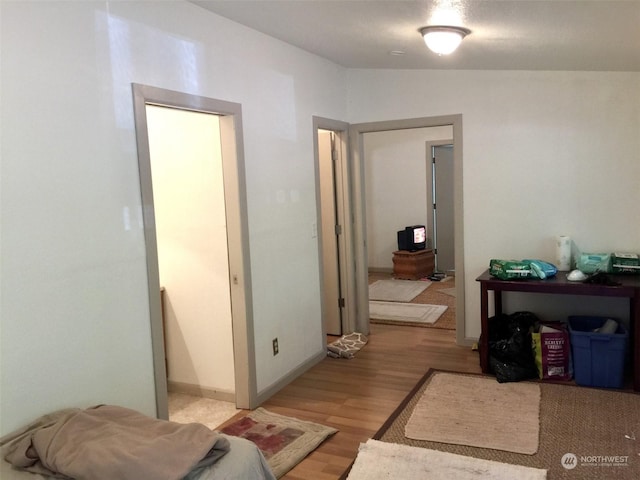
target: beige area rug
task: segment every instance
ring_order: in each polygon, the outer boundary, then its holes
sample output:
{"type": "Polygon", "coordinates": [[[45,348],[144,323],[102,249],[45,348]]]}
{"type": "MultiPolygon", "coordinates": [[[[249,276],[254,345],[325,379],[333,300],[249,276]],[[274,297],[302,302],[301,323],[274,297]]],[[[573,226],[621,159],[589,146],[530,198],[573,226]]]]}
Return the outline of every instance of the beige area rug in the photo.
{"type": "MultiPolygon", "coordinates": [[[[537,382],[541,390],[540,419],[540,441],[537,454],[527,455],[492,449],[409,439],[405,435],[405,426],[415,407],[436,370],[429,370],[373,438],[386,442],[430,449],[505,463],[547,469],[549,479],[587,480],[619,479],[624,480],[638,480],[640,473],[640,395],[628,392],[608,389],[597,389],[564,384],[537,382]],[[607,462],[605,456],[617,456],[620,462],[607,462]],[[573,461],[574,468],[565,468],[562,463],[573,461]]],[[[504,403],[504,411],[508,410],[512,405],[504,403]]],[[[473,397],[473,391],[466,394],[473,397]]],[[[476,377],[480,375],[467,374],[476,377]]]]}
{"type": "Polygon", "coordinates": [[[350,334],[344,335],[340,338],[330,343],[327,347],[327,356],[334,358],[341,358],[352,359],[356,354],[359,351],[367,344],[368,340],[366,335],[356,332],[355,332],[350,334]]]}
{"type": "MultiPolygon", "coordinates": [[[[456,330],[456,297],[445,293],[440,293],[441,290],[446,289],[455,288],[455,277],[447,277],[449,281],[442,281],[426,282],[431,284],[409,303],[418,304],[443,305],[448,307],[436,323],[431,324],[422,324],[421,327],[426,328],[432,328],[450,330],[456,330]]],[[[369,272],[369,283],[372,284],[380,280],[390,280],[391,273],[377,272],[369,272]]],[[[373,319],[370,323],[384,323],[373,319]]],[[[423,281],[416,281],[412,283],[420,283],[423,281]]]]}
{"type": "Polygon", "coordinates": [[[394,480],[401,479],[440,480],[444,479],[469,480],[543,480],[547,479],[546,470],[507,464],[421,448],[382,442],[375,440],[369,440],[365,443],[361,444],[355,461],[347,478],[351,480],[394,480]]]}
{"type": "Polygon", "coordinates": [[[404,302],[410,302],[432,284],[428,281],[394,280],[379,280],[369,285],[369,300],[404,302]]]}
{"type": "Polygon", "coordinates": [[[242,410],[237,409],[234,403],[203,397],[199,397],[176,392],[168,392],[168,399],[169,420],[179,423],[201,423],[211,429],[215,429],[234,416],[242,410]]]}
{"type": "Polygon", "coordinates": [[[369,301],[369,316],[373,323],[383,323],[419,326],[426,324],[434,324],[442,315],[446,311],[448,307],[443,305],[433,305],[412,303],[369,301]]]}
{"type": "Polygon", "coordinates": [[[334,428],[277,414],[258,407],[256,410],[250,412],[244,417],[228,425],[220,430],[225,434],[244,438],[253,442],[258,446],[276,477],[280,478],[290,470],[321,444],[324,440],[338,431],[334,428]]]}
{"type": "Polygon", "coordinates": [[[535,383],[498,383],[494,378],[443,373],[435,373],[416,405],[405,427],[405,436],[410,439],[432,441],[508,451],[532,455],[538,450],[539,432],[540,386],[535,383]]]}

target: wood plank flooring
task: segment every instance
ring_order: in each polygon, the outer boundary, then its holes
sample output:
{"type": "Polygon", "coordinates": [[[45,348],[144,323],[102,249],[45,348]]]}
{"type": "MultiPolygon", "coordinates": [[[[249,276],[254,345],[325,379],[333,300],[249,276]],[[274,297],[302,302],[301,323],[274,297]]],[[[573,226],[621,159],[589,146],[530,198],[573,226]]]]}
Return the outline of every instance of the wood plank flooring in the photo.
{"type": "Polygon", "coordinates": [[[352,360],[327,358],[283,389],[261,406],[273,412],[336,427],[339,431],[282,478],[289,480],[311,479],[316,480],[334,480],[339,478],[356,457],[359,444],[372,437],[429,368],[475,373],[480,373],[478,354],[469,348],[455,345],[455,331],[429,328],[372,324],[368,343],[352,360]]]}

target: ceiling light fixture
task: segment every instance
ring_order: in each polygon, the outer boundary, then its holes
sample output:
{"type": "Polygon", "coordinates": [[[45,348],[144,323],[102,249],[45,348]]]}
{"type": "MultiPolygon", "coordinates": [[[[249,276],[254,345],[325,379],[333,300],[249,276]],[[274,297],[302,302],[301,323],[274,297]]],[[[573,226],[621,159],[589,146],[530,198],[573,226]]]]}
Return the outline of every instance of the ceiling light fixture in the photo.
{"type": "Polygon", "coordinates": [[[430,26],[424,27],[419,30],[428,48],[438,55],[447,55],[455,51],[460,44],[463,38],[472,31],[462,27],[437,25],[439,26],[430,26]]]}

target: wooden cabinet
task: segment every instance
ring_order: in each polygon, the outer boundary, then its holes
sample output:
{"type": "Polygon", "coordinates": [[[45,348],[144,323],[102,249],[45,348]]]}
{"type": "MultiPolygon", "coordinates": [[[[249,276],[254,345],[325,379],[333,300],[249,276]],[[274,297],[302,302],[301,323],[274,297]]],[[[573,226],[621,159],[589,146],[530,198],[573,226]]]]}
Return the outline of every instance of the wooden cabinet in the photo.
{"type": "Polygon", "coordinates": [[[396,278],[401,279],[418,280],[433,275],[435,266],[435,259],[433,250],[428,249],[411,252],[402,250],[393,252],[393,273],[396,278]]]}

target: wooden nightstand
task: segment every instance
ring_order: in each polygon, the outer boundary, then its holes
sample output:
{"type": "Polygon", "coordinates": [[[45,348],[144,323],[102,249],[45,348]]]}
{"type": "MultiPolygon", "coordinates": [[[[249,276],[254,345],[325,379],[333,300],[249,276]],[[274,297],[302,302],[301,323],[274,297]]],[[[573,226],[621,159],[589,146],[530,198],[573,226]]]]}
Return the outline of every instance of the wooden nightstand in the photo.
{"type": "Polygon", "coordinates": [[[419,280],[419,279],[433,275],[435,266],[435,257],[432,249],[425,249],[412,252],[402,250],[393,252],[393,272],[395,277],[399,279],[419,280]]]}

